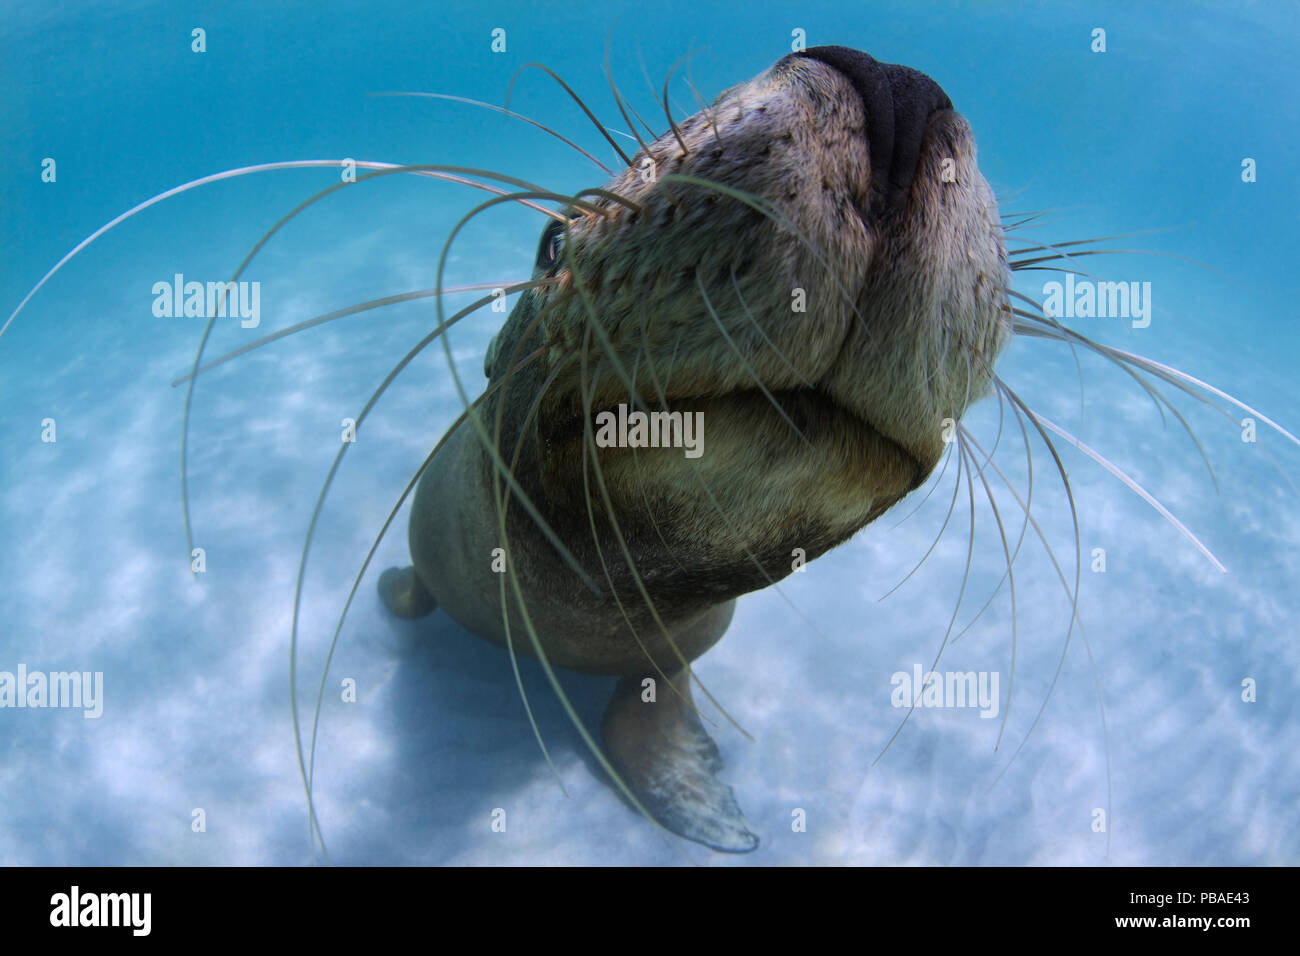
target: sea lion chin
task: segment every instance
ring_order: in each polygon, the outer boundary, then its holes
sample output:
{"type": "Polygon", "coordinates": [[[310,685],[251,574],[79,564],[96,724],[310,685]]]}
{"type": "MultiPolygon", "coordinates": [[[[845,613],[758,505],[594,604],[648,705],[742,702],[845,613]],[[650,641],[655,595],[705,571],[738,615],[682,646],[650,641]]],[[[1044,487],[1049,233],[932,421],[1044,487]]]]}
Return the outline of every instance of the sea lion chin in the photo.
{"type": "Polygon", "coordinates": [[[795,552],[812,559],[844,541],[925,480],[942,456],[946,432],[990,386],[993,363],[1010,335],[1007,260],[995,201],[976,165],[972,131],[937,84],[923,74],[841,47],[822,47],[786,57],[642,149],[624,172],[572,205],[567,223],[547,226],[533,279],[494,342],[486,362],[490,388],[472,415],[449,432],[420,479],[408,528],[413,567],[384,573],[379,593],[394,615],[415,618],[440,607],[476,635],[567,668],[621,677],[602,724],[605,754],[619,788],[667,829],[717,849],[747,852],[759,844],[718,773],[721,762],[692,702],[690,664],[723,636],[738,596],[784,578],[795,552]],[[696,458],[671,444],[596,442],[596,417],[620,406],[697,417],[706,437],[696,458]]]}

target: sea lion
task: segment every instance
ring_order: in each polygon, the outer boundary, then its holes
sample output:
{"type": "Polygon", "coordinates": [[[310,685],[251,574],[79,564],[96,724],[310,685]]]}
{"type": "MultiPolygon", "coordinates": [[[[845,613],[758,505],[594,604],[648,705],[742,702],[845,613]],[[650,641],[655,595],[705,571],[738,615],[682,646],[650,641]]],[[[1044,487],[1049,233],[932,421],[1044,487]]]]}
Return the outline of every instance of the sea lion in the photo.
{"type": "Polygon", "coordinates": [[[602,723],[604,751],[619,787],[666,829],[719,850],[744,852],[759,845],[719,772],[719,755],[692,702],[690,664],[724,635],[738,596],[765,587],[853,535],[926,480],[942,456],[952,424],[991,387],[993,363],[1010,335],[1009,269],[995,197],[977,168],[972,130],[932,78],[844,47],[826,46],[790,55],[645,146],[603,189],[581,196],[543,232],[533,279],[495,339],[487,359],[488,391],[443,441],[419,480],[408,527],[412,567],[385,571],[378,588],[389,611],[406,619],[441,609],[478,636],[577,671],[621,676],[602,723]],[[654,447],[629,432],[624,445],[596,440],[598,418],[623,406],[621,415],[658,413],[669,440],[654,447]],[[673,444],[682,418],[703,424],[698,457],[673,444]]]}

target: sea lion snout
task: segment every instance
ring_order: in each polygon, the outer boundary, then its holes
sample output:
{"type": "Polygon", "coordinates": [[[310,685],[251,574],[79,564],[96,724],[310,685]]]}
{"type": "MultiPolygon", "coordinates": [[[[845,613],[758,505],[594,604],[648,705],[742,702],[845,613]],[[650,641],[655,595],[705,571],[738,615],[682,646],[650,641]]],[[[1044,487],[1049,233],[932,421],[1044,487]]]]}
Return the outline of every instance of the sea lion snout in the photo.
{"type": "Polygon", "coordinates": [[[937,82],[922,72],[902,65],[882,63],[866,53],[841,46],[819,46],[791,56],[815,59],[831,67],[846,77],[862,100],[865,124],[864,135],[868,145],[876,191],[873,208],[876,213],[893,212],[905,204],[916,172],[927,124],[934,113],[952,109],[952,102],[937,82]]]}

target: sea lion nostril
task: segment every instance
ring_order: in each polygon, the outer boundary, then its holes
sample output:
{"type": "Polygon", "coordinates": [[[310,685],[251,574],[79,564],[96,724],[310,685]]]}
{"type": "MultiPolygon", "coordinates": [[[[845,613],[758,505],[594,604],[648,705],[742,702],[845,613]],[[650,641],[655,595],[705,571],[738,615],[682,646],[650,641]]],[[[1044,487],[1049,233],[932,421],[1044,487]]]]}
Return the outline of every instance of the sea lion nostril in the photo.
{"type": "Polygon", "coordinates": [[[865,53],[843,46],[821,46],[804,51],[801,55],[827,64],[845,76],[863,100],[865,121],[864,134],[870,151],[877,201],[883,204],[881,211],[895,210],[905,205],[919,160],[922,141],[927,122],[936,111],[952,109],[951,101],[938,84],[924,73],[902,65],[881,63],[865,53]]]}

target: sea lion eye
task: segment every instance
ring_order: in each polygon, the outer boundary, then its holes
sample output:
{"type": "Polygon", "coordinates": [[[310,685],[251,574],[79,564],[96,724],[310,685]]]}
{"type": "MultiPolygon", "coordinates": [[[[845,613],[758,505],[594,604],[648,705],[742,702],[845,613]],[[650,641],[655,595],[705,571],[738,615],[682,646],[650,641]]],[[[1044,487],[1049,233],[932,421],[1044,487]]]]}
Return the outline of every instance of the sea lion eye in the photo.
{"type": "Polygon", "coordinates": [[[536,264],[538,269],[545,272],[555,267],[563,250],[565,231],[565,223],[558,221],[552,221],[547,226],[543,233],[540,244],[536,264]]]}

